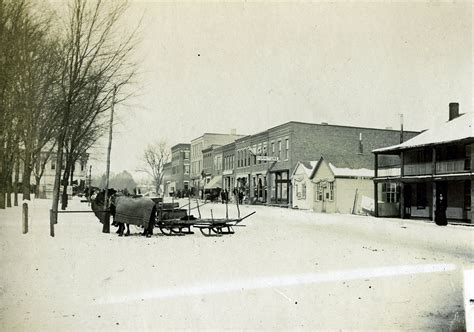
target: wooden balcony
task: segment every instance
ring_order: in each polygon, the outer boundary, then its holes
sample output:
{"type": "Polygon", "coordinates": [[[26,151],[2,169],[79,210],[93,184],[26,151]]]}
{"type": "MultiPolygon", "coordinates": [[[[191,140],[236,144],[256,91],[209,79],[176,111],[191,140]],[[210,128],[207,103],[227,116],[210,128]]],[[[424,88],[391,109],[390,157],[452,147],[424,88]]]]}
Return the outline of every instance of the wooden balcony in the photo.
{"type": "Polygon", "coordinates": [[[455,173],[465,172],[470,170],[470,165],[468,165],[468,169],[466,169],[466,160],[464,159],[459,159],[461,160],[456,160],[438,161],[436,164],[436,174],[440,174],[455,173]]]}
{"type": "Polygon", "coordinates": [[[427,175],[432,173],[432,163],[430,162],[424,162],[426,163],[406,164],[405,163],[404,170],[404,175],[406,176],[421,175],[427,175]]]}

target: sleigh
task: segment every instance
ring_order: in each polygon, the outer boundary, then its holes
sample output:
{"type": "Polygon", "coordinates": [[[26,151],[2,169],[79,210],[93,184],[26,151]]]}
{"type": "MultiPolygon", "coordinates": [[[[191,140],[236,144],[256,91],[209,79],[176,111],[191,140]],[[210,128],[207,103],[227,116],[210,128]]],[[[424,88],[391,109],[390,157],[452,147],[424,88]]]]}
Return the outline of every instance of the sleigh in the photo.
{"type": "Polygon", "coordinates": [[[196,200],[197,206],[191,209],[191,201],[187,205],[189,209],[179,208],[179,203],[157,203],[157,209],[155,225],[160,229],[161,233],[167,236],[193,234],[192,228],[197,228],[205,236],[220,236],[228,234],[235,234],[234,227],[245,227],[245,225],[239,224],[245,219],[256,213],[253,212],[241,218],[228,218],[228,212],[226,209],[226,218],[214,218],[211,211],[211,218],[202,218],[201,216],[199,203],[196,200]],[[197,218],[191,215],[190,211],[196,209],[200,216],[197,218]]]}

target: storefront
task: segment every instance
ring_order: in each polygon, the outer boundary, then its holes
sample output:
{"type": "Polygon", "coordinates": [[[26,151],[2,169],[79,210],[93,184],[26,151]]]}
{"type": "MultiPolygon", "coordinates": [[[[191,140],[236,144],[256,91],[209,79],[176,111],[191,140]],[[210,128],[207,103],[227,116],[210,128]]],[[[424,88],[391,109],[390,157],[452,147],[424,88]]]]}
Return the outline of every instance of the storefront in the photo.
{"type": "Polygon", "coordinates": [[[290,188],[291,182],[289,178],[289,170],[284,170],[282,171],[270,172],[270,183],[272,184],[271,191],[271,203],[278,204],[289,204],[290,188]]]}

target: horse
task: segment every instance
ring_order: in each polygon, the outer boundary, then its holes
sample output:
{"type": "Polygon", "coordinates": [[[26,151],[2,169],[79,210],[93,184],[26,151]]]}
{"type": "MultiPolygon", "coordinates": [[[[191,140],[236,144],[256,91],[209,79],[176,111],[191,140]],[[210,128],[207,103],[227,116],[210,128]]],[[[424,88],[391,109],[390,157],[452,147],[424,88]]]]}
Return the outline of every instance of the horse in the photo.
{"type": "Polygon", "coordinates": [[[145,231],[141,234],[149,237],[152,235],[156,217],[156,205],[154,201],[146,197],[135,197],[114,195],[112,199],[111,206],[114,206],[114,220],[119,226],[118,234],[123,237],[126,223],[127,227],[127,231],[125,235],[126,236],[130,235],[129,225],[131,224],[143,227],[145,231]]]}
{"type": "MultiPolygon", "coordinates": [[[[130,235],[130,230],[129,225],[131,224],[143,227],[144,231],[142,235],[149,237],[153,234],[153,228],[155,223],[156,213],[155,201],[145,197],[128,196],[116,191],[113,189],[108,189],[108,195],[110,204],[109,211],[113,218],[113,222],[112,225],[118,226],[117,232],[119,236],[126,236],[130,235]],[[124,235],[125,225],[127,226],[127,230],[124,235]]],[[[104,202],[105,190],[100,191],[92,202],[91,206],[96,216],[102,224],[104,218],[104,202]]]]}

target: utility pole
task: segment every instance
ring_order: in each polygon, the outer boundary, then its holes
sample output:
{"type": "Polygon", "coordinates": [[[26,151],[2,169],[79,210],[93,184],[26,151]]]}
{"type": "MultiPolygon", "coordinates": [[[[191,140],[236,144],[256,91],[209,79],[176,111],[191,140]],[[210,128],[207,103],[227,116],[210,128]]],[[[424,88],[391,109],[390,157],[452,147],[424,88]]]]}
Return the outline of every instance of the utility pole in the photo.
{"type": "Polygon", "coordinates": [[[400,143],[403,143],[404,141],[404,137],[403,120],[403,114],[400,114],[400,143]]]}
{"type": "Polygon", "coordinates": [[[112,99],[111,112],[109,130],[109,141],[107,153],[107,158],[106,179],[106,183],[104,201],[104,211],[108,211],[104,213],[103,228],[102,233],[110,233],[110,216],[108,210],[109,206],[108,205],[108,188],[109,184],[110,162],[110,158],[112,142],[113,117],[114,111],[116,93],[117,89],[116,84],[114,87],[112,99]]]}

